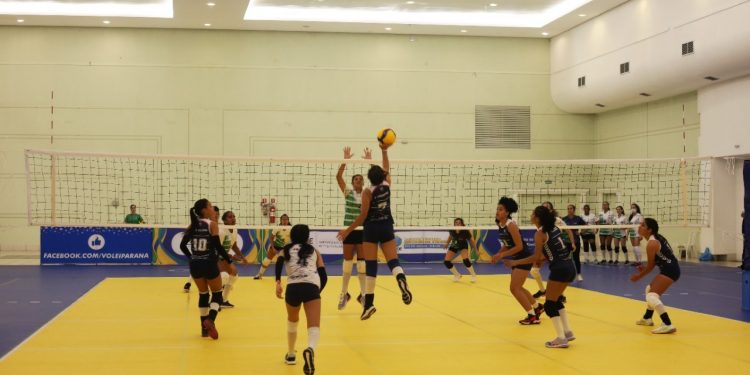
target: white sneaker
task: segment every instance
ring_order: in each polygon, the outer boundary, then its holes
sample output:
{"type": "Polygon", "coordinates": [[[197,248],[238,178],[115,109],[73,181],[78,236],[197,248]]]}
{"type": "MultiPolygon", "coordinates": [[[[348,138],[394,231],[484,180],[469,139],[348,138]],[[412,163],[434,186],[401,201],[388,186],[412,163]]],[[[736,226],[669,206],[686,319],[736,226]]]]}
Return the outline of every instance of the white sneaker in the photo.
{"type": "Polygon", "coordinates": [[[458,275],[454,275],[453,277],[453,281],[455,282],[459,282],[462,276],[459,273],[458,275]]]}
{"type": "Polygon", "coordinates": [[[662,325],[655,329],[651,331],[654,334],[670,334],[676,332],[676,328],[674,327],[675,326],[662,324],[662,325]]]}
{"type": "Polygon", "coordinates": [[[637,321],[636,320],[636,325],[647,326],[653,326],[654,324],[652,319],[644,319],[642,318],[637,321]]]}
{"type": "Polygon", "coordinates": [[[583,281],[583,278],[581,274],[578,274],[577,277],[577,281],[583,281]]]}
{"type": "Polygon", "coordinates": [[[471,284],[472,283],[476,283],[477,281],[477,277],[476,275],[472,275],[470,279],[471,284]]]}
{"type": "Polygon", "coordinates": [[[348,292],[346,293],[341,293],[340,296],[338,304],[338,310],[343,310],[346,306],[351,297],[350,298],[350,294],[348,292]]]}

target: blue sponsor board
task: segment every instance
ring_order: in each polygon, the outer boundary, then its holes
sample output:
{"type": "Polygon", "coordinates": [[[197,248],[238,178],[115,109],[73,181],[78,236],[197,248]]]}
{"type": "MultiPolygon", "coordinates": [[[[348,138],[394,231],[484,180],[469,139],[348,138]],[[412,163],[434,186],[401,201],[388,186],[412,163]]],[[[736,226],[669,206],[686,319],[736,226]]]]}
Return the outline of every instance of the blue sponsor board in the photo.
{"type": "Polygon", "coordinates": [[[153,251],[152,244],[153,228],[129,227],[41,227],[41,251],[40,260],[42,265],[65,264],[152,264],[153,251]]]}
{"type": "MultiPolygon", "coordinates": [[[[183,253],[179,246],[183,238],[185,229],[181,228],[157,228],[153,246],[156,255],[154,263],[162,265],[170,265],[172,264],[185,265],[189,264],[189,260],[183,253]]],[[[247,229],[238,229],[236,241],[237,246],[245,257],[249,256],[251,251],[258,247],[258,242],[251,238],[251,231],[247,229]]],[[[188,249],[192,246],[187,243],[188,249]]]]}

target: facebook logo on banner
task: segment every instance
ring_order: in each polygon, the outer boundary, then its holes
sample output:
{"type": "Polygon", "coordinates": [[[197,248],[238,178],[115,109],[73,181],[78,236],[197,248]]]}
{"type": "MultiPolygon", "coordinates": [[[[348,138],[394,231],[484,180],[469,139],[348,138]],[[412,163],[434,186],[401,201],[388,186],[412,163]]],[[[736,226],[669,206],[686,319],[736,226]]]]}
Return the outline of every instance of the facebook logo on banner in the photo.
{"type": "Polygon", "coordinates": [[[90,236],[88,240],[88,244],[90,249],[96,251],[100,250],[104,247],[105,243],[104,237],[102,235],[98,234],[93,234],[95,235],[90,236]]]}

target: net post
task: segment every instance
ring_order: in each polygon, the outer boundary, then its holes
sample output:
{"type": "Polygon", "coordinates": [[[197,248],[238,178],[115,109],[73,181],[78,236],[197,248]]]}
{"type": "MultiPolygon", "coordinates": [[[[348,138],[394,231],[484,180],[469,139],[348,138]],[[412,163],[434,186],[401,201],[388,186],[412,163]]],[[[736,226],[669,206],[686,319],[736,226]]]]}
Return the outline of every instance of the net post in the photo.
{"type": "Polygon", "coordinates": [[[26,149],[25,152],[25,166],[26,174],[27,196],[27,219],[28,225],[32,225],[32,216],[31,212],[32,202],[32,196],[31,192],[32,188],[31,183],[31,176],[29,159],[30,157],[30,150],[26,149]]]}
{"type": "Polygon", "coordinates": [[[51,156],[50,171],[50,187],[51,217],[51,223],[53,226],[56,225],[56,164],[56,159],[57,159],[56,155],[52,154],[51,156]]]}
{"type": "Polygon", "coordinates": [[[683,157],[680,161],[680,193],[681,203],[683,214],[683,219],[682,221],[684,226],[687,226],[688,222],[689,214],[688,199],[687,172],[687,162],[683,157]]]}

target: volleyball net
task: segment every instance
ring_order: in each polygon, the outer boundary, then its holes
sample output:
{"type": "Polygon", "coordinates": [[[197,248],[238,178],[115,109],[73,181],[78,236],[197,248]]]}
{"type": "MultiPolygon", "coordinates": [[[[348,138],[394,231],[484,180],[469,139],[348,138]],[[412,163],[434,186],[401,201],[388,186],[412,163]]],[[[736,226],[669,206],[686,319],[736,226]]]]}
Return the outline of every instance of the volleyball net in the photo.
{"type": "MultiPolygon", "coordinates": [[[[189,222],[188,210],[198,198],[207,198],[223,212],[229,210],[235,213],[238,225],[252,227],[268,226],[274,211],[277,218],[285,213],[295,222],[321,228],[342,228],[345,201],[336,179],[339,166],[345,162],[344,180],[351,189],[351,177],[356,174],[366,175],[371,162],[380,164],[380,160],[312,160],[164,155],[111,154],[26,150],[28,219],[31,225],[121,225],[131,203],[136,205],[138,212],[149,225],[184,226],[189,222]]],[[[493,227],[497,200],[503,196],[513,197],[519,204],[520,210],[514,217],[523,225],[528,225],[530,212],[544,201],[550,201],[563,216],[568,203],[577,205],[577,214],[582,214],[583,204],[589,204],[593,213],[600,213],[602,201],[610,202],[612,212],[620,204],[629,212],[630,202],[639,204],[644,216],[655,217],[662,225],[694,227],[707,226],[710,218],[711,158],[612,160],[499,160],[463,161],[391,160],[392,192],[391,204],[396,226],[403,228],[435,228],[452,227],[454,218],[461,217],[468,227],[493,227]]]]}

